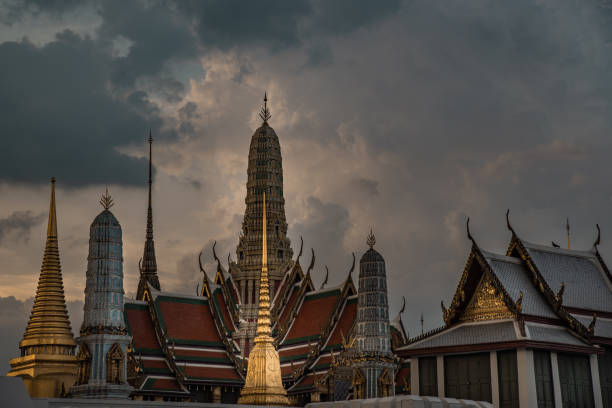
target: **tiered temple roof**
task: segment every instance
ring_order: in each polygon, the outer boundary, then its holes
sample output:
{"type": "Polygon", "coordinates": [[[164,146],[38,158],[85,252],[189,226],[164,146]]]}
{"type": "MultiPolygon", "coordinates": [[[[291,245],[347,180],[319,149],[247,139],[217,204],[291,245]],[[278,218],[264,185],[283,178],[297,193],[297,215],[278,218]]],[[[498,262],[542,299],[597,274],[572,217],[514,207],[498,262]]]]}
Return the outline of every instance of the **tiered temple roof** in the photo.
{"type": "Polygon", "coordinates": [[[445,326],[409,340],[407,344],[397,350],[403,357],[444,353],[524,347],[572,352],[597,353],[601,351],[596,345],[612,344],[612,277],[597,248],[599,237],[591,250],[577,250],[539,245],[525,241],[517,235],[508,220],[508,228],[513,234],[505,255],[496,254],[482,250],[467,230],[472,243],[472,248],[455,294],[448,309],[442,304],[445,326]]]}

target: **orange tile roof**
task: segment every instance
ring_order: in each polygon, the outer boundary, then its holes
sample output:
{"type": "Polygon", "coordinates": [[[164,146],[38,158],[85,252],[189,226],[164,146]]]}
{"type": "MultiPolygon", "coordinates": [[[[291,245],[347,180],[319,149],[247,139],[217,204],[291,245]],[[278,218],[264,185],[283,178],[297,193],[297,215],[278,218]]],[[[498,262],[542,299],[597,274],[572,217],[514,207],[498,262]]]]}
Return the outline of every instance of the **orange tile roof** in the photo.
{"type": "Polygon", "coordinates": [[[285,366],[281,366],[281,375],[284,376],[288,376],[290,375],[296,370],[302,366],[303,366],[303,363],[294,363],[293,366],[289,365],[285,366]]]}
{"type": "Polygon", "coordinates": [[[225,301],[225,297],[223,296],[222,289],[220,288],[214,291],[214,298],[218,305],[218,309],[220,313],[226,328],[230,333],[234,331],[234,326],[225,301]]]}
{"type": "Polygon", "coordinates": [[[168,366],[165,360],[142,360],[142,363],[145,368],[163,368],[167,370],[168,366]]]}
{"type": "Polygon", "coordinates": [[[142,307],[134,308],[130,305],[126,304],[125,311],[126,321],[128,325],[130,333],[133,336],[135,348],[139,349],[160,349],[149,312],[146,306],[142,307]]]}
{"type": "Polygon", "coordinates": [[[294,321],[283,343],[286,343],[291,340],[304,339],[305,342],[308,336],[313,338],[320,335],[321,329],[326,327],[329,318],[333,311],[338,299],[341,294],[339,290],[334,290],[326,292],[313,294],[306,296],[294,321]]]}
{"type": "Polygon", "coordinates": [[[156,300],[156,305],[161,313],[160,319],[162,319],[166,334],[177,343],[185,342],[206,343],[218,343],[221,341],[212,317],[207,299],[197,300],[158,296],[156,300]]]}
{"type": "Polygon", "coordinates": [[[160,390],[165,390],[182,391],[176,380],[172,379],[154,379],[152,384],[150,386],[151,389],[160,390]]]}
{"type": "Polygon", "coordinates": [[[353,324],[356,318],[357,308],[357,298],[353,299],[348,299],[347,303],[344,307],[340,317],[327,343],[326,348],[342,344],[342,334],[346,337],[348,336],[348,332],[353,324]]]}
{"type": "Polygon", "coordinates": [[[291,290],[291,294],[287,303],[284,307],[281,314],[279,319],[278,320],[278,324],[282,324],[286,319],[297,297],[298,292],[298,288],[296,287],[291,290]]]}

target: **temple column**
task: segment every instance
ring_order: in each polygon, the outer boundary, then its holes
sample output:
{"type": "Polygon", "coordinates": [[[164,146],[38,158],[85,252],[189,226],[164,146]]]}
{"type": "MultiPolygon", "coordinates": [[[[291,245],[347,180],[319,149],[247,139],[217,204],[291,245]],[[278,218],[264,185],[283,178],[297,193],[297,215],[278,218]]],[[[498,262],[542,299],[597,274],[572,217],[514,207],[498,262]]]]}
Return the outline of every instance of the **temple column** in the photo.
{"type": "Polygon", "coordinates": [[[535,380],[535,370],[533,356],[533,351],[529,349],[517,349],[517,356],[518,382],[520,407],[537,407],[536,381],[535,380]]]}
{"type": "Polygon", "coordinates": [[[220,386],[215,386],[214,388],[213,386],[212,398],[212,402],[215,403],[221,403],[221,394],[222,394],[220,386]]]}
{"type": "Polygon", "coordinates": [[[253,289],[253,280],[249,279],[247,282],[247,295],[248,299],[246,303],[249,304],[249,305],[253,303],[252,293],[253,289]]]}
{"type": "Polygon", "coordinates": [[[419,395],[420,390],[419,389],[419,362],[417,357],[410,358],[410,368],[411,376],[410,374],[411,387],[410,394],[415,395],[419,395]]]}
{"type": "Polygon", "coordinates": [[[562,398],[560,380],[557,353],[552,351],[550,354],[552,378],[553,382],[553,389],[555,405],[555,408],[562,408],[562,398]]]}
{"type": "Polygon", "coordinates": [[[490,351],[490,376],[491,380],[492,402],[495,407],[499,407],[500,402],[499,387],[499,379],[497,353],[496,351],[490,351]]]}
{"type": "Polygon", "coordinates": [[[597,356],[596,354],[592,354],[589,356],[592,382],[593,392],[595,408],[603,408],[603,401],[602,397],[600,381],[597,356]]]}
{"type": "Polygon", "coordinates": [[[247,303],[246,300],[246,296],[245,298],[246,291],[247,281],[243,279],[243,280],[240,281],[240,286],[241,296],[242,302],[247,303]]]}
{"type": "Polygon", "coordinates": [[[436,369],[437,375],[438,398],[445,398],[445,384],[444,361],[444,356],[439,354],[436,358],[437,370],[436,369]]]}

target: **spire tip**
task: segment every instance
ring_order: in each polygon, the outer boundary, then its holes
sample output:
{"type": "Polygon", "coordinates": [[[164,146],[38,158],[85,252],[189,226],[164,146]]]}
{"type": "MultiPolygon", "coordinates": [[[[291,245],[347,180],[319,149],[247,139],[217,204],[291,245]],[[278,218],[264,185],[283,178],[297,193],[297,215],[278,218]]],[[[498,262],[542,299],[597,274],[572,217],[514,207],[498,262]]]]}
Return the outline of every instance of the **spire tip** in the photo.
{"type": "Polygon", "coordinates": [[[105,210],[109,210],[114,204],[113,200],[109,193],[108,192],[108,187],[106,187],[105,194],[103,194],[99,202],[103,207],[105,210]]]}
{"type": "Polygon", "coordinates": [[[371,250],[374,246],[376,242],[376,240],[371,227],[370,232],[367,237],[367,243],[371,250]]]}
{"type": "Polygon", "coordinates": [[[271,117],[270,111],[267,107],[267,92],[265,92],[264,97],[264,106],[263,106],[259,115],[261,119],[262,119],[264,124],[267,124],[267,122],[271,117]]]}

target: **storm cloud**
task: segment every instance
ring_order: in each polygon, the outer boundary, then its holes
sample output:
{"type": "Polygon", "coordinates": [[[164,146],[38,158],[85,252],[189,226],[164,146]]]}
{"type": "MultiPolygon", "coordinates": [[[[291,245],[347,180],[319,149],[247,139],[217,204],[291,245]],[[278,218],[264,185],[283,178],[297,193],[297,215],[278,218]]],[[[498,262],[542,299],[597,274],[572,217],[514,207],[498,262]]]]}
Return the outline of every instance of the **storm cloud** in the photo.
{"type": "Polygon", "coordinates": [[[33,214],[32,211],[26,210],[28,211],[16,211],[9,215],[8,217],[0,219],[0,243],[5,239],[6,239],[12,234],[17,234],[11,238],[20,241],[25,241],[29,240],[31,228],[42,222],[45,218],[45,214],[33,214]]]}
{"type": "MultiPolygon", "coordinates": [[[[612,3],[600,0],[435,1],[331,2],[310,0],[293,2],[159,1],[90,3],[15,1],[3,5],[0,52],[0,126],[4,148],[0,150],[0,218],[5,220],[25,206],[35,215],[46,211],[49,188],[38,185],[53,175],[71,189],[58,191],[61,251],[69,297],[82,300],[88,227],[96,212],[96,200],[107,182],[116,201],[114,210],[124,229],[126,292],[135,291],[138,259],[142,251],[146,197],[144,192],[145,142],[149,127],[153,129],[156,173],[153,195],[156,243],[162,288],[193,294],[198,281],[197,255],[203,247],[205,268],[215,268],[209,248],[216,239],[219,255],[235,251],[244,204],[248,148],[264,91],[268,91],[272,120],[282,148],[287,218],[295,254],[300,235],[304,237],[305,257],[312,246],[318,254],[314,278],[318,285],[328,264],[331,286],[345,280],[353,251],[359,258],[371,227],[387,263],[392,313],[408,298],[404,321],[412,333],[420,329],[418,320],[423,311],[426,329],[441,324],[440,300],[451,298],[471,245],[465,234],[465,218],[472,217],[472,235],[485,250],[504,251],[509,239],[503,214],[509,207],[514,228],[526,240],[543,243],[564,240],[565,218],[570,217],[572,247],[587,248],[593,243],[595,222],[603,228],[601,252],[612,257],[612,246],[605,231],[610,231],[612,123],[612,3]]],[[[44,241],[43,225],[32,226],[30,242],[24,246],[5,239],[0,247],[0,260],[8,265],[5,280],[0,280],[0,295],[8,296],[13,285],[34,280],[44,241]]]]}

